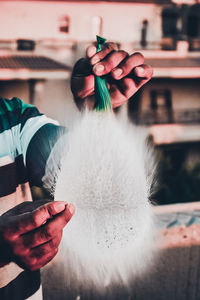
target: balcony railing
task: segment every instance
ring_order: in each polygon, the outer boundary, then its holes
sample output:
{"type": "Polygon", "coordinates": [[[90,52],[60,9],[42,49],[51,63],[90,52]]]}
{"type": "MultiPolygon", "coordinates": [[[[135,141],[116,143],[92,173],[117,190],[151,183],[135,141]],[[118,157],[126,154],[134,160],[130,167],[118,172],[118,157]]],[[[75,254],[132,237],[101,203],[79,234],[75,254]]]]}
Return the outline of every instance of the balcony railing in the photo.
{"type": "Polygon", "coordinates": [[[137,124],[143,125],[164,124],[174,123],[183,124],[200,124],[200,108],[198,109],[193,109],[174,111],[170,111],[166,109],[160,110],[151,110],[145,111],[140,114],[133,117],[137,124]]]}

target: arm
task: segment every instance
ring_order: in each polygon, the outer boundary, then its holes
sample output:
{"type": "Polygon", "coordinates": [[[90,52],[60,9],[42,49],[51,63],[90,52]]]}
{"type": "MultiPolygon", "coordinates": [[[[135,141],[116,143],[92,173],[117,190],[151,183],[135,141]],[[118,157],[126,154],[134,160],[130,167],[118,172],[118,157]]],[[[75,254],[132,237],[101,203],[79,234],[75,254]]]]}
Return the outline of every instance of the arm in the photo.
{"type": "Polygon", "coordinates": [[[51,119],[40,113],[37,108],[32,105],[27,104],[17,98],[14,98],[7,103],[10,103],[16,107],[15,113],[18,117],[18,125],[17,136],[15,130],[13,133],[13,144],[16,146],[18,154],[22,154],[28,177],[27,178],[31,185],[41,186],[46,184],[42,179],[45,175],[46,181],[48,181],[47,188],[51,188],[50,184],[53,184],[54,179],[59,166],[61,155],[59,152],[54,155],[55,160],[54,163],[54,170],[48,171],[47,164],[49,158],[54,148],[57,144],[62,142],[63,135],[67,134],[68,130],[66,127],[60,126],[59,127],[58,122],[51,119]]]}
{"type": "MultiPolygon", "coordinates": [[[[73,206],[63,202],[59,202],[47,203],[47,201],[39,201],[35,202],[24,202],[8,211],[0,217],[0,268],[12,261],[16,262],[20,266],[34,271],[44,265],[54,257],[58,249],[62,234],[63,228],[71,218],[74,212],[73,206]]],[[[40,176],[49,154],[56,141],[66,130],[59,126],[54,122],[38,112],[36,108],[30,105],[24,103],[19,99],[15,98],[11,100],[2,100],[5,105],[3,112],[7,118],[7,124],[10,124],[9,132],[13,142],[9,145],[8,149],[11,153],[16,149],[16,155],[23,155],[25,158],[28,157],[33,165],[28,168],[30,176],[35,183],[40,183],[41,178],[40,176]],[[34,162],[40,164],[40,172],[36,173],[37,169],[34,165],[34,162]],[[41,152],[34,153],[35,150],[40,150],[41,152]],[[28,156],[35,155],[32,158],[28,156]]],[[[9,201],[9,194],[7,194],[8,199],[9,201]]]]}

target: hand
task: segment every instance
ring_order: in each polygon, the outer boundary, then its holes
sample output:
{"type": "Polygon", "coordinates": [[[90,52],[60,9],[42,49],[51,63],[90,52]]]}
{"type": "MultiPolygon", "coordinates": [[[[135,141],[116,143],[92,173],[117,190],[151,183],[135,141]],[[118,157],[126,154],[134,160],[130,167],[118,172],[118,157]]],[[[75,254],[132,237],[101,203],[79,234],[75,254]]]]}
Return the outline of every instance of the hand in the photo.
{"type": "MultiPolygon", "coordinates": [[[[94,94],[94,75],[103,76],[107,79],[108,87],[110,92],[111,100],[113,108],[120,106],[136,93],[142,86],[150,80],[153,74],[152,68],[148,65],[144,64],[144,58],[142,54],[137,52],[130,55],[126,52],[122,50],[118,50],[116,43],[105,43],[103,49],[98,53],[96,53],[96,47],[91,46],[86,50],[86,59],[80,59],[75,65],[72,73],[71,82],[71,89],[78,107],[81,108],[84,104],[87,97],[91,98],[94,94]]],[[[94,102],[93,100],[91,105],[93,108],[94,102]]]]}
{"type": "Polygon", "coordinates": [[[38,269],[47,264],[55,256],[58,251],[58,247],[60,243],[62,235],[62,230],[69,221],[74,213],[74,208],[71,204],[67,204],[64,202],[58,201],[52,202],[43,201],[25,202],[15,207],[4,214],[0,218],[0,267],[12,261],[13,261],[23,268],[33,271],[38,269]]]}

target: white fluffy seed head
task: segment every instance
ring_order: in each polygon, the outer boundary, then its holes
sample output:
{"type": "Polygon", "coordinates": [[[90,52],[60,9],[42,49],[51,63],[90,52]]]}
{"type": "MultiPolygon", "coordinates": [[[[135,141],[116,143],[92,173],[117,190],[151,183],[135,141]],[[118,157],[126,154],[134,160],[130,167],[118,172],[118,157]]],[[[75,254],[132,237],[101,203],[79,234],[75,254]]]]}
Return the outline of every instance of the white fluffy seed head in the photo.
{"type": "Polygon", "coordinates": [[[55,191],[55,200],[63,200],[74,205],[76,209],[75,214],[65,229],[61,249],[63,263],[67,271],[64,274],[66,286],[73,286],[77,289],[84,286],[102,289],[113,283],[122,283],[128,285],[131,278],[143,272],[148,267],[151,260],[154,247],[154,219],[151,205],[149,199],[154,170],[154,161],[151,150],[146,146],[146,136],[143,130],[127,124],[121,124],[112,113],[86,112],[74,127],[67,139],[67,150],[62,160],[61,169],[58,175],[55,191]]]}

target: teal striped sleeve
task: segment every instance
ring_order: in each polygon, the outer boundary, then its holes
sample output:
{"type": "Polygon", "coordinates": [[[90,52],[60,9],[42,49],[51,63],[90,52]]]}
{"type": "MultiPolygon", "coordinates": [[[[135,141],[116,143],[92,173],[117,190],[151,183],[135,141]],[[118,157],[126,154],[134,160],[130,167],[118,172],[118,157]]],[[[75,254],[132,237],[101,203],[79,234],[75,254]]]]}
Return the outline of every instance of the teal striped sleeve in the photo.
{"type": "MultiPolygon", "coordinates": [[[[22,148],[22,152],[24,157],[24,162],[26,163],[25,158],[26,160],[26,157],[27,149],[31,140],[37,131],[44,126],[44,125],[49,124],[59,125],[58,122],[40,113],[37,108],[29,104],[25,104],[22,102],[21,118],[20,123],[21,123],[20,132],[20,143],[22,148]]],[[[45,137],[48,138],[48,137],[49,136],[45,137]]]]}
{"type": "MultiPolygon", "coordinates": [[[[28,105],[23,103],[21,118],[20,123],[21,123],[20,134],[20,141],[22,149],[25,164],[27,168],[29,181],[31,185],[42,186],[42,185],[49,190],[52,190],[53,186],[55,182],[56,174],[58,170],[60,162],[61,154],[59,151],[54,151],[55,155],[52,155],[53,151],[58,143],[58,141],[62,140],[62,136],[68,132],[67,127],[59,126],[58,122],[40,113],[36,107],[28,105]],[[53,157],[53,170],[50,166],[49,161],[49,157],[53,157]]],[[[60,151],[62,149],[59,147],[60,151]]]]}
{"type": "Polygon", "coordinates": [[[60,161],[64,150],[67,145],[65,143],[67,139],[65,137],[68,133],[68,129],[65,127],[52,124],[46,124],[39,129],[35,134],[31,140],[28,147],[26,157],[26,163],[28,174],[29,181],[31,185],[42,186],[51,192],[53,191],[56,180],[57,173],[60,167],[60,161]]]}
{"type": "Polygon", "coordinates": [[[16,97],[11,99],[6,99],[0,98],[0,145],[1,143],[0,152],[0,157],[10,155],[14,161],[16,156],[22,154],[24,158],[24,164],[28,146],[32,138],[39,129],[46,124],[53,124],[58,125],[58,122],[46,117],[43,113],[42,115],[35,106],[28,104],[16,97]]]}
{"type": "Polygon", "coordinates": [[[62,144],[63,136],[68,131],[66,127],[59,126],[58,122],[51,119],[40,113],[35,106],[25,103],[21,100],[19,98],[7,99],[0,98],[0,157],[6,156],[8,155],[12,157],[13,161],[20,155],[22,154],[28,174],[28,179],[32,185],[42,185],[49,189],[51,189],[55,179],[56,173],[59,167],[62,146],[56,146],[62,144]]]}

